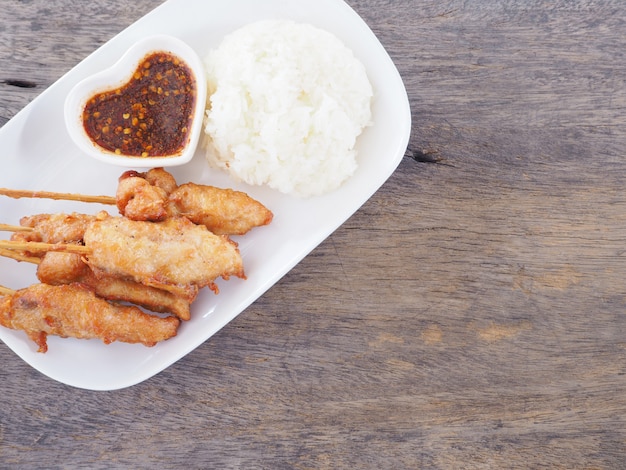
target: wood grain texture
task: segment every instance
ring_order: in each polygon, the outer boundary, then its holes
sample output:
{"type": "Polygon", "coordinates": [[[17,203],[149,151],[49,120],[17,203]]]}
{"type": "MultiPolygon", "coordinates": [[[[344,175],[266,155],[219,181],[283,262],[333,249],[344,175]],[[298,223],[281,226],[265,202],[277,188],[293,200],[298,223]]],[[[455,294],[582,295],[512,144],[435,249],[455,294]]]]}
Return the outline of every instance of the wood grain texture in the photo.
{"type": "MultiPolygon", "coordinates": [[[[405,80],[413,115],[413,131],[406,157],[390,180],[347,222],[260,299],[212,339],[157,376],[130,389],[104,393],[77,390],[51,381],[20,361],[6,346],[0,344],[0,461],[3,467],[93,468],[350,469],[457,469],[524,468],[613,469],[626,467],[626,298],[624,256],[626,241],[626,198],[622,192],[626,171],[625,9],[620,1],[417,1],[349,0],[385,45],[405,80]]],[[[80,2],[4,0],[0,14],[0,125],[87,54],[161,2],[154,0],[80,2]],[[15,86],[14,79],[34,84],[33,89],[15,86]],[[97,14],[98,22],[83,20],[97,14]]]]}

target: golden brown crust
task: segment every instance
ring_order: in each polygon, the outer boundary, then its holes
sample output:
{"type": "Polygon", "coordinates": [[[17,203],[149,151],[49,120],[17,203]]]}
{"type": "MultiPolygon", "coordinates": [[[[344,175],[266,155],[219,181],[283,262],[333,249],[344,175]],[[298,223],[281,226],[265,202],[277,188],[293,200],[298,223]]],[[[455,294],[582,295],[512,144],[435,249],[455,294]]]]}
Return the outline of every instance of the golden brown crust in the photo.
{"type": "Polygon", "coordinates": [[[163,189],[156,186],[151,185],[147,180],[140,176],[129,176],[124,178],[120,178],[116,194],[117,206],[120,213],[133,220],[148,221],[157,221],[164,220],[168,214],[166,210],[168,195],[163,189]]]}
{"type": "Polygon", "coordinates": [[[51,285],[58,285],[74,283],[81,283],[91,288],[98,296],[108,300],[130,302],[158,313],[170,313],[183,320],[190,320],[190,306],[189,293],[185,297],[177,296],[170,292],[144,285],[130,280],[107,276],[96,277],[80,255],[62,252],[48,252],[42,258],[37,268],[37,276],[40,282],[51,285]]]}
{"type": "Polygon", "coordinates": [[[199,288],[213,285],[215,280],[219,277],[227,278],[233,276],[245,278],[242,259],[236,244],[226,237],[218,236],[182,217],[168,219],[162,222],[148,222],[134,221],[121,217],[115,218],[111,217],[91,224],[84,236],[85,245],[92,251],[87,258],[87,263],[98,277],[104,275],[132,279],[137,282],[171,291],[170,288],[185,289],[189,286],[199,288]]]}
{"type": "Polygon", "coordinates": [[[176,317],[161,317],[145,313],[137,307],[112,304],[96,296],[92,290],[80,284],[72,284],[57,286],[51,286],[44,284],[36,284],[17,291],[12,295],[3,297],[0,303],[0,324],[5,327],[25,331],[31,339],[39,345],[39,352],[47,352],[47,335],[85,339],[100,339],[107,344],[116,341],[141,344],[151,346],[176,335],[179,321],[176,317]]]}
{"type": "Polygon", "coordinates": [[[205,226],[214,233],[220,235],[243,235],[255,227],[269,224],[272,220],[273,216],[272,212],[259,202],[244,192],[191,183],[186,183],[178,187],[169,197],[169,212],[184,216],[196,224],[205,226]]]}
{"type": "Polygon", "coordinates": [[[66,214],[64,213],[57,213],[55,214],[40,214],[23,217],[20,221],[20,225],[35,229],[30,232],[17,232],[12,235],[11,239],[17,241],[32,241],[50,243],[77,243],[82,241],[83,235],[87,227],[92,221],[96,220],[97,216],[77,213],[66,214]]]}
{"type": "Polygon", "coordinates": [[[191,183],[178,186],[173,176],[162,168],[157,168],[144,173],[133,171],[127,171],[120,177],[116,196],[119,213],[132,220],[145,221],[162,221],[167,218],[184,217],[199,225],[203,225],[217,235],[243,235],[253,228],[269,224],[274,216],[270,210],[244,192],[191,183]]]}

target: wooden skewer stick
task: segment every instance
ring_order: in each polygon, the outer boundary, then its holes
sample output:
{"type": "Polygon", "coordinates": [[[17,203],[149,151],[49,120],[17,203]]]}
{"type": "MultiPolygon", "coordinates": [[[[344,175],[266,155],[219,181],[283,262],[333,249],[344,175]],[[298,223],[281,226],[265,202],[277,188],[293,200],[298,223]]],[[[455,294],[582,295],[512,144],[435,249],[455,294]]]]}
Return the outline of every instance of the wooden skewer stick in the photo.
{"type": "Polygon", "coordinates": [[[0,231],[19,232],[31,232],[35,230],[32,227],[20,226],[13,225],[0,223],[0,231]]]}
{"type": "Polygon", "coordinates": [[[17,190],[5,188],[0,188],[0,195],[2,195],[18,199],[23,197],[32,198],[42,198],[58,200],[70,200],[91,203],[98,203],[111,205],[115,205],[117,201],[115,197],[107,196],[94,196],[70,193],[66,193],[42,191],[17,190]]]}
{"type": "Polygon", "coordinates": [[[39,264],[41,261],[41,259],[37,257],[27,256],[18,251],[0,248],[0,256],[13,259],[17,261],[26,262],[34,264],[39,264]]]}
{"type": "Polygon", "coordinates": [[[0,295],[2,296],[7,295],[11,295],[15,294],[16,291],[0,285],[0,295]]]}
{"type": "Polygon", "coordinates": [[[55,244],[39,242],[25,242],[5,240],[0,240],[0,249],[17,250],[31,252],[46,252],[53,251],[74,253],[81,254],[91,254],[91,248],[82,245],[55,243],[55,244]]]}

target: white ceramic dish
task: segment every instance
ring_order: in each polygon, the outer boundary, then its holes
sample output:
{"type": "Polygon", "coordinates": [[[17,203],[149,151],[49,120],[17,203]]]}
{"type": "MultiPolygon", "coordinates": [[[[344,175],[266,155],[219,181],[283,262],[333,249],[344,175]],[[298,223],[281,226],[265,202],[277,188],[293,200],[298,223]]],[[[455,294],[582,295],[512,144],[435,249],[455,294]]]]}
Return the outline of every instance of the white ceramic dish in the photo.
{"type": "MultiPolygon", "coordinates": [[[[77,387],[95,390],[112,390],[134,385],[160,372],[203,343],[250,305],[355,212],[392,174],[403,157],[409,138],[411,122],[408,100],[400,75],[383,47],[361,18],[345,2],[338,0],[169,0],[115,37],[80,63],[20,112],[0,130],[0,145],[3,150],[3,170],[0,174],[0,187],[113,195],[122,169],[87,157],[76,147],[65,129],[63,117],[64,99],[75,84],[118,60],[120,54],[141,38],[156,34],[168,34],[182,39],[202,57],[219,43],[224,35],[252,21],[271,18],[286,18],[309,23],[332,32],[345,42],[365,65],[375,92],[373,103],[373,124],[357,139],[359,169],[343,186],[328,195],[303,200],[283,195],[267,188],[236,184],[223,173],[209,169],[198,152],[191,162],[171,169],[180,184],[189,181],[244,190],[274,211],[274,222],[237,239],[245,264],[247,280],[233,279],[219,283],[220,293],[215,295],[205,288],[192,307],[192,319],[181,326],[178,336],[151,348],[120,343],[106,345],[97,340],[48,338],[49,351],[45,354],[37,353],[35,345],[23,332],[0,328],[0,339],[28,364],[54,380],[77,387]]],[[[101,209],[116,213],[110,206],[36,199],[17,199],[1,198],[1,222],[16,224],[23,215],[47,212],[95,212],[101,209]]],[[[34,266],[0,258],[0,284],[16,289],[36,282],[34,266]]]]}
{"type": "Polygon", "coordinates": [[[181,39],[171,36],[163,34],[143,38],[131,46],[114,65],[83,79],[73,87],[66,97],[64,108],[64,117],[68,133],[74,142],[82,152],[100,161],[120,166],[145,168],[157,166],[167,167],[181,165],[189,162],[194,155],[201,134],[206,100],[206,81],[203,63],[197,53],[181,39]],[[192,124],[188,140],[183,149],[173,155],[146,158],[129,156],[120,156],[95,144],[85,131],[82,116],[87,101],[96,94],[119,88],[128,82],[142,60],[151,52],[166,52],[176,55],[188,65],[195,77],[197,89],[192,124]]]}

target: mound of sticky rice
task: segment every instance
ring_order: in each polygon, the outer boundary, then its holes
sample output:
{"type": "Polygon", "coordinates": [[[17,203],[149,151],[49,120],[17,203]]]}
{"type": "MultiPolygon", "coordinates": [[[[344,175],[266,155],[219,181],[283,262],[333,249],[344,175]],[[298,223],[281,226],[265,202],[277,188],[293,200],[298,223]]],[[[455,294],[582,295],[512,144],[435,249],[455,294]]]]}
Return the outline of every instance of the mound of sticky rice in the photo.
{"type": "Polygon", "coordinates": [[[226,170],[236,180],[255,185],[265,184],[284,193],[305,197],[326,193],[339,187],[357,169],[356,139],[370,122],[372,89],[363,65],[339,39],[330,33],[309,25],[286,20],[267,20],[250,24],[226,36],[220,46],[208,54],[206,61],[210,97],[205,122],[205,142],[207,159],[212,166],[226,170]]]}

